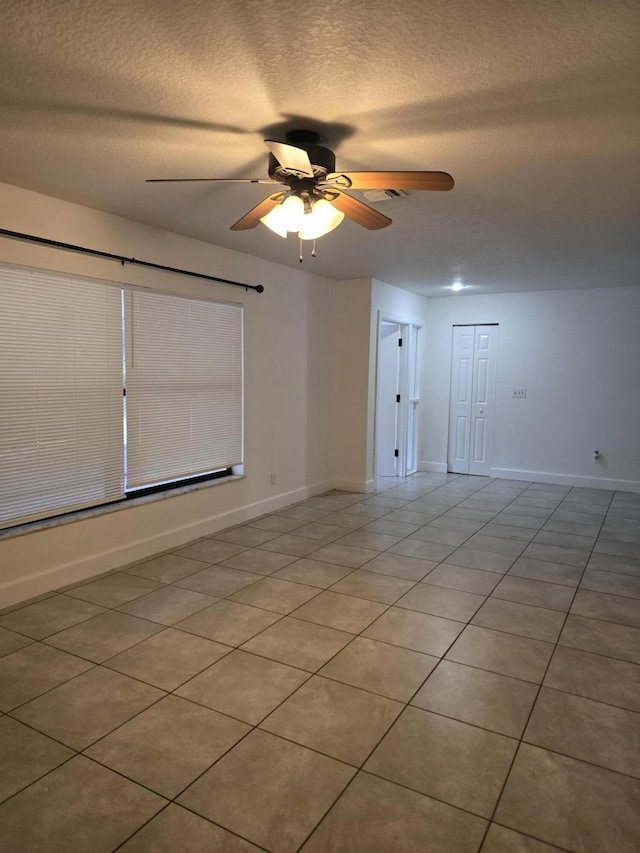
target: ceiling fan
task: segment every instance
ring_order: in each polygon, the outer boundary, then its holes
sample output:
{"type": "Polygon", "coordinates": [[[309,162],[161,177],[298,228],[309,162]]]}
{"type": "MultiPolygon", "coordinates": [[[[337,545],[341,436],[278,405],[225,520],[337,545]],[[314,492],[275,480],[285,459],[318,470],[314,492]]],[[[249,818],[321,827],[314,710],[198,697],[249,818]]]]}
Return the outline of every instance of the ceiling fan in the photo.
{"type": "Polygon", "coordinates": [[[238,231],[252,229],[262,222],[281,237],[286,237],[288,232],[297,232],[301,240],[314,240],[337,227],[345,216],[368,230],[381,229],[391,224],[391,219],[345,192],[347,190],[451,190],[455,183],[448,173],[437,171],[374,171],[337,172],[335,168],[335,155],[328,148],[318,145],[320,135],[310,130],[297,130],[286,133],[286,143],[268,139],[264,141],[269,151],[268,178],[207,178],[149,179],[148,182],[210,181],[279,185],[283,187],[263,200],[231,226],[231,230],[238,231]]]}

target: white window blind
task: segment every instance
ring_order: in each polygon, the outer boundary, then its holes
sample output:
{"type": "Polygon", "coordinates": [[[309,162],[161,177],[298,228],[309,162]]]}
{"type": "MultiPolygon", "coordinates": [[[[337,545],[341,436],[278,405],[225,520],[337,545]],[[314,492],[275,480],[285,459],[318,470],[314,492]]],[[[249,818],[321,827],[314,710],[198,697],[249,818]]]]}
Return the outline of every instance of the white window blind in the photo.
{"type": "Polygon", "coordinates": [[[242,306],[142,291],[133,290],[125,293],[127,452],[127,489],[134,489],[206,473],[242,463],[243,390],[242,335],[242,306]]]}
{"type": "Polygon", "coordinates": [[[123,495],[124,464],[123,439],[121,289],[96,282],[87,282],[58,275],[0,267],[0,528],[119,498],[123,495]]]}

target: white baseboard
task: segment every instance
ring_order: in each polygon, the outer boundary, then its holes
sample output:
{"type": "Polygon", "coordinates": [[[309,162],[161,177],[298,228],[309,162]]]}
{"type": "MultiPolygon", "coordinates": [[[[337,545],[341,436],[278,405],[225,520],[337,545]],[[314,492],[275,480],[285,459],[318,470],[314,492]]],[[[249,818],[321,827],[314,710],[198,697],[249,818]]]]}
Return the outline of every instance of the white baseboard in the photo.
{"type": "Polygon", "coordinates": [[[625,480],[603,477],[576,475],[537,471],[531,471],[516,469],[490,468],[490,476],[495,478],[531,481],[556,485],[636,492],[640,492],[640,481],[625,480]]]}
{"type": "MultiPolygon", "coordinates": [[[[281,509],[289,505],[337,488],[334,481],[327,481],[300,488],[186,525],[164,531],[154,536],[134,541],[60,565],[0,583],[0,609],[51,591],[115,569],[124,567],[176,548],[196,539],[212,535],[224,529],[281,509]]],[[[26,541],[31,536],[27,533],[19,538],[26,541]]],[[[43,530],[31,535],[40,536],[48,532],[43,530]]]]}
{"type": "Polygon", "coordinates": [[[447,464],[442,462],[420,461],[418,468],[419,472],[442,473],[447,473],[447,464]]]}

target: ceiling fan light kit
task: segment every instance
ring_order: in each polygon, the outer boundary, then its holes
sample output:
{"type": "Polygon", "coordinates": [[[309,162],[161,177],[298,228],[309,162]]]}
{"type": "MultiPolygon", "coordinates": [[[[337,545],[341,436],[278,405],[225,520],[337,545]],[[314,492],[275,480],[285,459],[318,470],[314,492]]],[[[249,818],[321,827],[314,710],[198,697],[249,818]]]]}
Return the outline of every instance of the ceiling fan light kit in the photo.
{"type": "MultiPolygon", "coordinates": [[[[275,233],[284,238],[291,232],[296,232],[300,240],[315,240],[336,228],[343,220],[345,216],[368,230],[381,229],[391,224],[391,219],[345,192],[350,189],[363,190],[396,191],[396,195],[404,194],[406,190],[431,190],[446,191],[452,189],[454,184],[452,177],[444,172],[409,171],[399,172],[336,172],[334,152],[318,144],[319,136],[313,131],[299,130],[286,133],[286,142],[264,140],[269,152],[268,179],[183,179],[188,181],[201,180],[280,184],[287,188],[282,192],[277,192],[262,201],[231,226],[232,231],[249,230],[262,223],[275,233]]],[[[181,179],[153,179],[153,182],[174,181],[181,179]]]]}

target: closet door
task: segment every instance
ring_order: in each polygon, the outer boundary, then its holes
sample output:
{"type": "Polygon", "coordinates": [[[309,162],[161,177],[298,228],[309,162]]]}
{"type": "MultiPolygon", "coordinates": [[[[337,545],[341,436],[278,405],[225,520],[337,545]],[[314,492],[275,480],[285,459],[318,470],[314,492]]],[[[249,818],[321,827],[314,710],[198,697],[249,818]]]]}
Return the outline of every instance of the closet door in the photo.
{"type": "Polygon", "coordinates": [[[498,325],[471,326],[453,326],[448,457],[448,471],[455,473],[489,476],[491,464],[491,445],[494,418],[498,331],[498,325]]]}

